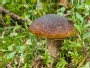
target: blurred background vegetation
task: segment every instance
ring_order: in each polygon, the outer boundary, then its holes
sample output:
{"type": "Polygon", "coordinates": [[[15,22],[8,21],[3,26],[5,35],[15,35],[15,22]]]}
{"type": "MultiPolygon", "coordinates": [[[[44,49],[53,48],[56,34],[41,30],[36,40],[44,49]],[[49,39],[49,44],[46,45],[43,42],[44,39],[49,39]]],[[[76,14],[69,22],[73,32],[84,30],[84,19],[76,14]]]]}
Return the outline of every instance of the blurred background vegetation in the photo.
{"type": "Polygon", "coordinates": [[[48,52],[46,46],[46,41],[44,38],[38,37],[29,32],[28,29],[29,26],[32,22],[34,20],[41,16],[48,14],[57,14],[66,16],[66,17],[74,22],[74,25],[76,29],[77,29],[79,33],[75,36],[65,39],[63,45],[61,49],[62,50],[59,55],[60,57],[57,58],[55,62],[54,68],[65,68],[69,67],[66,65],[70,64],[67,62],[70,61],[72,68],[90,68],[90,31],[90,1],[88,0],[63,0],[65,2],[62,2],[62,0],[4,0],[0,0],[0,6],[1,6],[6,9],[18,15],[24,20],[22,23],[23,24],[18,24],[18,22],[12,19],[9,14],[2,14],[0,11],[0,67],[3,68],[31,68],[32,65],[35,59],[39,56],[40,56],[43,58],[44,62],[47,67],[48,68],[50,62],[52,62],[50,59],[50,55],[49,57],[48,52]],[[65,58],[65,56],[67,57],[69,58],[65,58]],[[61,57],[63,58],[60,58],[61,57]]]}

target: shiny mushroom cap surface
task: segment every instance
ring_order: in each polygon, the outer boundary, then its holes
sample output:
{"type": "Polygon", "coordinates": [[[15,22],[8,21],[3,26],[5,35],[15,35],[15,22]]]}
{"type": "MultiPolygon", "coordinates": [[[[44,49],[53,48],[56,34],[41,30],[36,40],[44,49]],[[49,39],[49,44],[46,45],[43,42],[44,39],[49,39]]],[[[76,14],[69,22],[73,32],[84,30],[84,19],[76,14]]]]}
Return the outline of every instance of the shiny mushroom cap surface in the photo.
{"type": "Polygon", "coordinates": [[[38,36],[41,36],[47,38],[54,38],[52,39],[56,38],[57,39],[62,38],[66,38],[71,36],[76,35],[77,32],[73,25],[74,24],[70,22],[66,17],[55,14],[47,14],[49,15],[45,15],[41,17],[40,17],[32,22],[32,23],[29,27],[29,31],[34,34],[38,36]]]}

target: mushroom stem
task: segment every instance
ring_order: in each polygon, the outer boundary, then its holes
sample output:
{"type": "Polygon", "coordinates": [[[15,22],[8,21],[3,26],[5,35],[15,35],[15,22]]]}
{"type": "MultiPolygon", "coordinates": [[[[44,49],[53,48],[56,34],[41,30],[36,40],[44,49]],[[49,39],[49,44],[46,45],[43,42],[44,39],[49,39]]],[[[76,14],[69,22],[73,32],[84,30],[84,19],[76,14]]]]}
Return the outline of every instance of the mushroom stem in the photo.
{"type": "Polygon", "coordinates": [[[60,49],[62,45],[62,41],[64,40],[59,40],[49,39],[48,37],[47,42],[47,46],[50,56],[55,58],[60,50],[60,49]]]}

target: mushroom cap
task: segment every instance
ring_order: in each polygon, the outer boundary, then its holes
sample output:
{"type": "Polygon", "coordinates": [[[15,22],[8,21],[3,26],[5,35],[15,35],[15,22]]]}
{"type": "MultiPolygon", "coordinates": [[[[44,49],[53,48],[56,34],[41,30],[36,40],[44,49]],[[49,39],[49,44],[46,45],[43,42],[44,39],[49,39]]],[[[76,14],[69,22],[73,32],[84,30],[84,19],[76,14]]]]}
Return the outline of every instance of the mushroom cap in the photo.
{"type": "Polygon", "coordinates": [[[69,37],[76,34],[77,32],[73,25],[74,24],[70,22],[72,21],[69,21],[66,17],[55,14],[47,14],[49,15],[45,15],[41,17],[40,17],[32,22],[33,23],[29,26],[29,30],[30,32],[39,36],[42,36],[48,38],[54,38],[52,39],[56,38],[56,39],[69,37]]]}

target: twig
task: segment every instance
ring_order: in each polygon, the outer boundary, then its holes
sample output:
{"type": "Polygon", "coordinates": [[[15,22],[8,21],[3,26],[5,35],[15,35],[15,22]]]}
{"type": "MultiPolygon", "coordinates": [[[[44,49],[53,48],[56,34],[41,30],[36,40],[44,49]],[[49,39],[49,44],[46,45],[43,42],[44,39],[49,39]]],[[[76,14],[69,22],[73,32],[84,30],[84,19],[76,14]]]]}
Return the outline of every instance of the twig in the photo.
{"type": "Polygon", "coordinates": [[[85,57],[82,61],[77,68],[80,68],[83,64],[87,58],[89,54],[88,50],[87,52],[87,47],[86,47],[84,42],[81,38],[79,34],[78,36],[82,43],[82,47],[84,52],[86,56],[85,57]]]}
{"type": "Polygon", "coordinates": [[[69,13],[64,15],[65,17],[68,16],[72,15],[73,14],[69,13]]]}
{"type": "Polygon", "coordinates": [[[1,5],[0,8],[0,12],[4,14],[8,14],[12,19],[16,21],[20,24],[24,24],[21,22],[26,21],[24,20],[19,16],[11,12],[6,9],[4,9],[1,5]]]}
{"type": "Polygon", "coordinates": [[[77,68],[80,68],[83,64],[87,58],[89,54],[89,52],[88,52],[85,57],[82,61],[77,68]]]}
{"type": "Polygon", "coordinates": [[[79,38],[82,43],[82,48],[86,56],[87,52],[87,48],[84,43],[79,34],[78,36],[79,38]]]}

